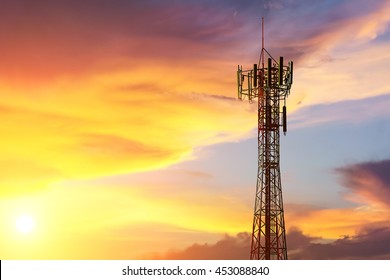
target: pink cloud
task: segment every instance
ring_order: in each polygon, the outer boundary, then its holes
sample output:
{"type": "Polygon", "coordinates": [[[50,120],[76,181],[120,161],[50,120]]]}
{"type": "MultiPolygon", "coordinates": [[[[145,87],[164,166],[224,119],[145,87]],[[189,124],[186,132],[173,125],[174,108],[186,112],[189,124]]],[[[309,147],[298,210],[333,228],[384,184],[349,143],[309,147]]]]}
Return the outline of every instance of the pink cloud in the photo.
{"type": "Polygon", "coordinates": [[[343,185],[349,192],[350,197],[365,201],[371,204],[376,204],[378,203],[387,208],[390,208],[390,159],[385,159],[387,160],[365,162],[347,166],[336,169],[336,172],[341,175],[341,181],[343,185]]]}

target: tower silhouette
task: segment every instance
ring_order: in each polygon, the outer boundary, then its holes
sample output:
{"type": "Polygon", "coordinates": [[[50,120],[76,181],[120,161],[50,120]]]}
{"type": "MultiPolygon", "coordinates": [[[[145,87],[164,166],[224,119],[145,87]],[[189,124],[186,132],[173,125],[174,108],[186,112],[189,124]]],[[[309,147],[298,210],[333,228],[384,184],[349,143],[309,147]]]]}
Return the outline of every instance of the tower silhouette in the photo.
{"type": "Polygon", "coordinates": [[[287,120],[286,99],[289,94],[292,83],[293,69],[293,62],[284,65],[282,56],[277,62],[264,47],[264,18],[262,24],[262,47],[258,64],[254,64],[253,69],[247,70],[242,70],[242,66],[238,66],[237,76],[238,84],[238,97],[242,100],[247,100],[252,103],[257,99],[258,107],[258,169],[254,212],[250,255],[250,259],[263,259],[267,260],[278,259],[287,259],[287,249],[280,169],[280,126],[285,134],[287,130],[287,120]]]}

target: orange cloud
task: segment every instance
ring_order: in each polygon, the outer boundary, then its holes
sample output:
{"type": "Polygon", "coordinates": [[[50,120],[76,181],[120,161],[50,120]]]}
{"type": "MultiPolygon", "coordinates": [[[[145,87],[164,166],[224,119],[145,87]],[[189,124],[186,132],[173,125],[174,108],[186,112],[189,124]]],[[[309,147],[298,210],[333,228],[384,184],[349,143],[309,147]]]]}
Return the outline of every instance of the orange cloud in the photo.
{"type": "Polygon", "coordinates": [[[358,229],[367,224],[378,225],[387,225],[390,218],[390,213],[388,210],[378,209],[371,207],[357,207],[355,208],[325,209],[313,209],[305,213],[297,214],[292,211],[292,209],[286,212],[286,224],[301,229],[305,235],[318,236],[327,239],[335,239],[345,235],[355,235],[358,229]]]}
{"type": "MultiPolygon", "coordinates": [[[[27,93],[25,89],[6,89],[10,96],[2,107],[2,123],[0,131],[3,136],[0,151],[0,163],[8,170],[28,169],[22,162],[29,162],[33,166],[39,166],[43,169],[52,169],[51,175],[58,174],[57,180],[68,178],[87,178],[152,169],[171,164],[192,156],[192,152],[195,147],[214,144],[224,141],[234,141],[248,136],[255,122],[255,117],[249,105],[232,99],[193,93],[186,94],[157,92],[152,88],[146,86],[144,90],[134,81],[121,82],[122,76],[115,75],[104,75],[99,84],[94,84],[92,79],[78,82],[72,85],[67,83],[50,86],[41,92],[36,88],[27,93]]],[[[7,177],[10,192],[14,187],[7,177]]],[[[157,82],[154,87],[161,88],[165,87],[157,82]]],[[[20,172],[20,181],[26,172],[20,172]]],[[[26,185],[30,184],[26,178],[26,185]]]]}

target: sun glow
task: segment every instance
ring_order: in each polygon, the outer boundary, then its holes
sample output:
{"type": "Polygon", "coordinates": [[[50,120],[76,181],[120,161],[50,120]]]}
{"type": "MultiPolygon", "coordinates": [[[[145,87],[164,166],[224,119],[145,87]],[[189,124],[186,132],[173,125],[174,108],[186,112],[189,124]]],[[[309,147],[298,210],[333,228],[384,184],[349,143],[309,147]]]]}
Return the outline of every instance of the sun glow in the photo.
{"type": "Polygon", "coordinates": [[[23,215],[19,217],[18,218],[16,221],[16,227],[19,232],[24,233],[28,233],[32,231],[34,227],[34,221],[31,216],[25,215],[23,215]]]}

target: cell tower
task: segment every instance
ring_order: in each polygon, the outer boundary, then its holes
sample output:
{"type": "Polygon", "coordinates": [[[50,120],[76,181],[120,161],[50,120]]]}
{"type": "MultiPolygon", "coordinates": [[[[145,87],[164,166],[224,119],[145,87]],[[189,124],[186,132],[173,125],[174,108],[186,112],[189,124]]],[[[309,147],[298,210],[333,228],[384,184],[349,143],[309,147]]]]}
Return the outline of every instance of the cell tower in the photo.
{"type": "Polygon", "coordinates": [[[290,92],[293,74],[293,62],[291,61],[285,66],[281,56],[277,62],[264,47],[264,19],[262,19],[262,47],[258,64],[254,64],[253,69],[245,70],[239,64],[237,73],[238,85],[238,98],[242,100],[246,99],[252,103],[256,98],[258,103],[258,169],[255,202],[250,255],[250,259],[263,259],[267,260],[282,259],[287,259],[287,251],[281,181],[280,170],[280,126],[285,134],[287,130],[286,107],[286,99],[290,92]]]}

